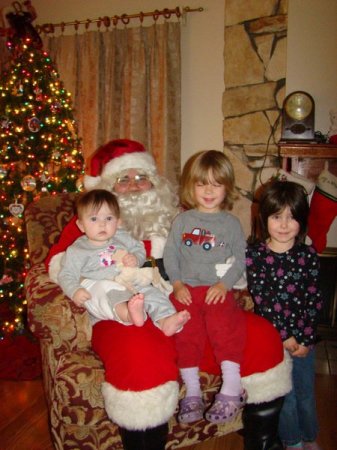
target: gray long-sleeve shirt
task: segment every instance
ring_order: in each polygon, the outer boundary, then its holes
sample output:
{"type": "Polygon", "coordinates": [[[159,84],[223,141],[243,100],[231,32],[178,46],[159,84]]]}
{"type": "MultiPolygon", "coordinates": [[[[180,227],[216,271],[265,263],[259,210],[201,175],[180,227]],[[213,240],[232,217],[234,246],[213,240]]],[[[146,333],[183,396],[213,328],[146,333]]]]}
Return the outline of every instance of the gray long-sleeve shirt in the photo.
{"type": "Polygon", "coordinates": [[[143,243],[134,239],[125,229],[118,229],[110,241],[102,246],[95,246],[91,244],[86,236],[82,236],[75,241],[72,245],[68,247],[62,260],[60,272],[58,276],[58,281],[64,292],[68,297],[72,298],[77,289],[82,287],[80,284],[82,278],[86,278],[98,280],[108,279],[112,279],[121,271],[117,267],[114,255],[117,250],[122,249],[136,256],[140,267],[145,263],[146,255],[143,243]]]}
{"type": "Polygon", "coordinates": [[[192,286],[211,285],[221,281],[230,289],[240,278],[245,270],[245,256],[246,240],[239,220],[234,216],[226,211],[215,213],[205,213],[194,210],[189,210],[179,214],[174,220],[164,251],[164,265],[171,283],[179,280],[192,286]],[[215,264],[223,264],[231,256],[235,256],[235,261],[228,271],[221,277],[217,276],[215,264]]]}

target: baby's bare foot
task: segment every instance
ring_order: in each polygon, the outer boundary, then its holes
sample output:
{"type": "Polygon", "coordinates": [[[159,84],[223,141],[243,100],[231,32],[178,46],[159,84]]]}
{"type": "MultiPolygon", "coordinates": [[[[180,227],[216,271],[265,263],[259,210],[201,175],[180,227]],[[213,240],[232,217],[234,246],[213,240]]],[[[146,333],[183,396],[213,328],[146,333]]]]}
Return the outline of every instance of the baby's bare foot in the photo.
{"type": "Polygon", "coordinates": [[[127,303],[128,311],[128,315],[130,320],[134,325],[139,327],[143,326],[144,322],[144,295],[140,293],[137,293],[129,299],[127,303]]]}
{"type": "Polygon", "coordinates": [[[190,313],[188,311],[184,310],[183,310],[163,319],[160,320],[160,325],[163,332],[166,336],[171,336],[173,335],[183,327],[191,317],[190,313]]]}

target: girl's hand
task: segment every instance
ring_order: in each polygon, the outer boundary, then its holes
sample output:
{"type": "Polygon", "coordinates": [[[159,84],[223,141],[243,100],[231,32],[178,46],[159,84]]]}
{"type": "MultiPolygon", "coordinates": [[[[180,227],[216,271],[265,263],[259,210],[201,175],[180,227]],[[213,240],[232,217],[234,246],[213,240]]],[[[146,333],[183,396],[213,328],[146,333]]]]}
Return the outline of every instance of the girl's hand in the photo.
{"type": "Polygon", "coordinates": [[[122,259],[122,263],[127,267],[137,267],[138,265],[138,261],[136,256],[130,253],[127,253],[122,259]]]}
{"type": "Polygon", "coordinates": [[[222,283],[220,282],[215,284],[209,288],[206,294],[205,301],[206,304],[216,304],[220,301],[222,304],[225,300],[227,292],[227,287],[222,283]]]}
{"type": "Polygon", "coordinates": [[[81,307],[83,307],[86,301],[90,299],[91,298],[91,294],[84,288],[80,288],[75,291],[75,292],[72,299],[76,305],[76,306],[81,307]]]}
{"type": "Polygon", "coordinates": [[[305,346],[301,345],[298,345],[298,349],[292,353],[292,356],[297,357],[302,357],[302,358],[306,357],[309,352],[309,348],[305,346]]]}
{"type": "Polygon", "coordinates": [[[291,337],[289,338],[283,342],[283,347],[292,354],[298,349],[299,345],[294,337],[291,337]]]}
{"type": "Polygon", "coordinates": [[[192,298],[190,292],[186,286],[180,281],[177,281],[173,283],[173,293],[176,299],[181,303],[186,305],[190,305],[192,302],[192,298]]]}

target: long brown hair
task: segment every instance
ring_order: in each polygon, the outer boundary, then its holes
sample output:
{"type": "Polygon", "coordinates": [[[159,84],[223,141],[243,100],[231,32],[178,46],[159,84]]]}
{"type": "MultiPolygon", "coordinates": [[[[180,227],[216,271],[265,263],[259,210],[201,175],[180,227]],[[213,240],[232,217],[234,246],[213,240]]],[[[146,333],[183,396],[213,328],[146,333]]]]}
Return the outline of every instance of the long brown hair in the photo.
{"type": "Polygon", "coordinates": [[[306,191],[303,186],[295,182],[275,180],[268,183],[262,193],[259,200],[259,217],[261,228],[261,237],[264,241],[269,238],[268,227],[268,217],[279,212],[283,211],[284,208],[289,207],[293,217],[298,223],[300,227],[296,240],[298,243],[304,241],[307,230],[307,226],[309,211],[309,205],[306,191]]]}

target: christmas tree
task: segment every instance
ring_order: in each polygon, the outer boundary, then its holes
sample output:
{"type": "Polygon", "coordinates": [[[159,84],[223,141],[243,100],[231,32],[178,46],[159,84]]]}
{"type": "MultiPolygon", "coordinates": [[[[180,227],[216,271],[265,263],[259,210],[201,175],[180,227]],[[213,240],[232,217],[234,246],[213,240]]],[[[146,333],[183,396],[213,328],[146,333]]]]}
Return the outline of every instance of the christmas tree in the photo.
{"type": "Polygon", "coordinates": [[[84,168],[79,139],[73,114],[70,94],[65,90],[57,72],[49,56],[41,47],[41,42],[27,33],[9,40],[7,44],[12,56],[9,66],[1,75],[0,80],[0,257],[0,338],[13,333],[22,333],[25,329],[25,311],[24,280],[29,264],[26,242],[24,215],[25,207],[32,201],[42,195],[52,195],[57,192],[76,191],[80,189],[84,168]]]}

